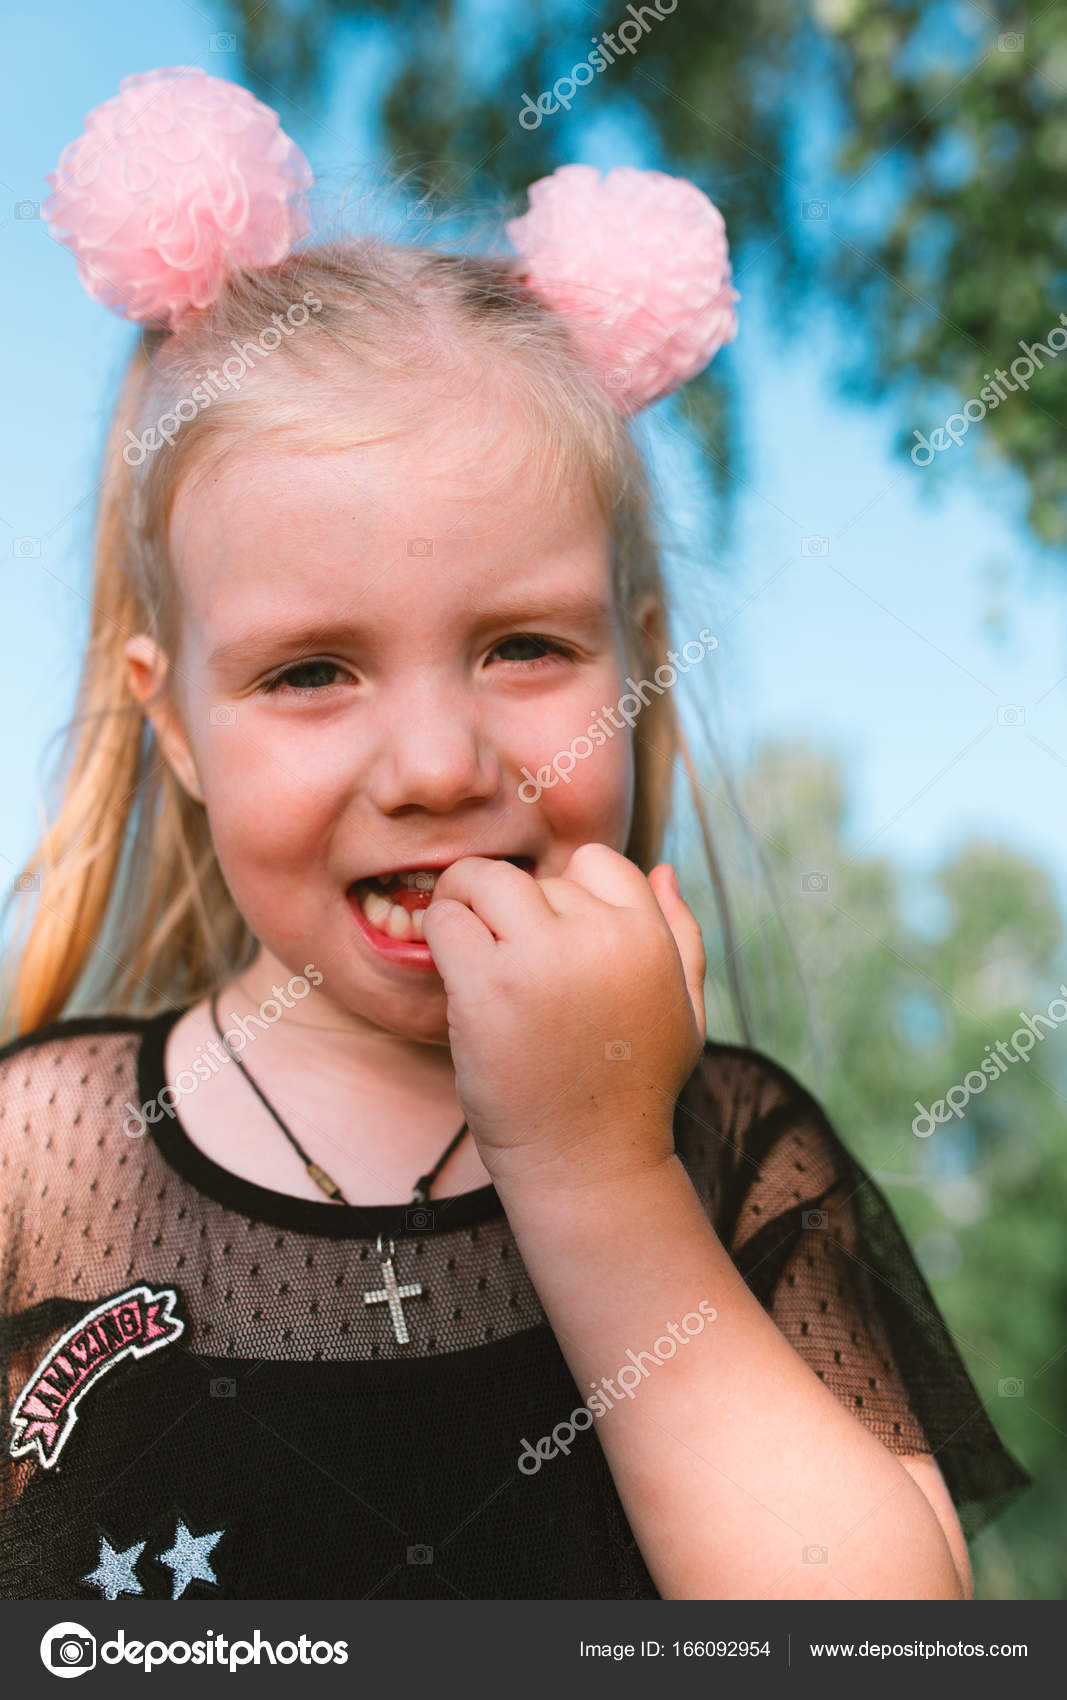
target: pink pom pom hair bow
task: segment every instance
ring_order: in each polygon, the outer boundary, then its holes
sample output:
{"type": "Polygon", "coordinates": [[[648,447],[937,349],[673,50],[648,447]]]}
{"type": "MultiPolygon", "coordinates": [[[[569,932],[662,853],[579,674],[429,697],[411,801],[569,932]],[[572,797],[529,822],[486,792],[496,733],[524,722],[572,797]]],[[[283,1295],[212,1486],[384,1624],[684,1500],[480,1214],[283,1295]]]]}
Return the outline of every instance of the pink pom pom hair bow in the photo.
{"type": "MultiPolygon", "coordinates": [[[[116,95],[88,113],[83,134],[65,148],[47,181],[54,191],[41,208],[53,237],[73,251],[84,288],[113,312],[148,327],[176,331],[188,315],[210,304],[230,271],[278,264],[309,231],[305,197],[314,180],[309,164],[272,111],[245,89],[192,67],[170,67],[126,77],[116,95]]],[[[566,320],[584,358],[608,389],[619,412],[627,416],[673,391],[704,368],[738,328],[723,215],[692,181],[622,166],[602,176],[592,166],[569,164],[529,186],[529,210],[506,226],[524,285],[566,320]]]]}
{"type": "Polygon", "coordinates": [[[276,114],[245,89],[192,67],[171,67],[123,78],[119,94],[88,113],[84,134],[64,148],[56,170],[46,179],[55,191],[41,208],[52,235],[76,255],[80,280],[89,294],[120,315],[153,328],[175,330],[189,313],[210,304],[229,270],[267,266],[281,261],[309,229],[302,197],[314,180],[306,158],[281,129],[276,114]]]}
{"type": "Polygon", "coordinates": [[[691,180],[621,166],[608,172],[602,182],[595,167],[571,163],[529,186],[530,211],[506,225],[509,240],[525,261],[527,286],[567,318],[586,357],[608,385],[619,410],[627,415],[670,393],[704,369],[722,345],[734,339],[737,327],[725,225],[720,212],[691,180]]]}

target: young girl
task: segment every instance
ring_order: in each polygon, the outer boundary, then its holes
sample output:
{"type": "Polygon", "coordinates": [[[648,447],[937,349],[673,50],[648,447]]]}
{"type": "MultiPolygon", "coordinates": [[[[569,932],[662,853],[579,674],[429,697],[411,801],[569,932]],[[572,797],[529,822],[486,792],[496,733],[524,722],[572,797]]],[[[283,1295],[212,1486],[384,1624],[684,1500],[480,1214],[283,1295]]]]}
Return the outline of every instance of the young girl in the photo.
{"type": "Polygon", "coordinates": [[[567,166],[530,190],[531,211],[508,227],[519,258],[470,257],[358,238],[303,246],[308,168],[269,110],[232,85],[183,68],[128,78],[61,158],[47,212],[91,293],[142,326],[106,450],[88,653],[63,808],[25,871],[37,905],[11,980],[0,1072],[3,1411],[0,1592],[6,1598],[970,1598],[968,1536],[1030,1480],[1000,1443],[888,1207],[804,1087],[757,1049],[705,1039],[702,935],[660,851],[680,733],[670,687],[715,647],[711,630],[673,634],[650,532],[648,487],[625,418],[698,372],[735,329],[722,217],[694,185],[661,174],[567,166]],[[62,1018],[74,994],[98,1014],[62,1018]]]}

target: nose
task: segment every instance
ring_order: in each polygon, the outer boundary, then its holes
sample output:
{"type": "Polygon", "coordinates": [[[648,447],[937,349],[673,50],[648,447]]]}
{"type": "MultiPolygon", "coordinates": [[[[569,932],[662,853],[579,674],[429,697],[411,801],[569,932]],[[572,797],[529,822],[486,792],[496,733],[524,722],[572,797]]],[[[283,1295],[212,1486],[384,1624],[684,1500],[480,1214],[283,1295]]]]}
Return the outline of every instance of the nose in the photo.
{"type": "Polygon", "coordinates": [[[435,688],[424,676],[414,690],[381,703],[382,718],[367,787],[368,798],[384,814],[394,814],[414,807],[441,814],[452,812],[471,801],[484,801],[495,796],[501,784],[501,767],[485,725],[480,705],[460,690],[435,688]]]}

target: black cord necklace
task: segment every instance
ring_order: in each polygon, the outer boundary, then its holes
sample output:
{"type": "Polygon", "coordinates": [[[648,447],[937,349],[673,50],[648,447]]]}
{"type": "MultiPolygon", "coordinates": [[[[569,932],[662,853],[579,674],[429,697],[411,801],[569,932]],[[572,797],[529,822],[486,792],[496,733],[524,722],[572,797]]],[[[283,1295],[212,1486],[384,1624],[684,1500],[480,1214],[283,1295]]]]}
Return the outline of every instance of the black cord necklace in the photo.
{"type": "MultiPolygon", "coordinates": [[[[211,998],[211,1015],[220,1039],[227,1051],[300,1156],[309,1175],[326,1195],[343,1204],[348,1204],[340,1188],[321,1166],[313,1161],[303,1149],[226,1040],[218,1018],[217,1007],[218,991],[211,998]]],[[[453,1138],[433,1169],[416,1182],[412,1199],[412,1204],[426,1204],[429,1199],[430,1188],[445,1163],[468,1129],[466,1121],[453,1138]]]]}

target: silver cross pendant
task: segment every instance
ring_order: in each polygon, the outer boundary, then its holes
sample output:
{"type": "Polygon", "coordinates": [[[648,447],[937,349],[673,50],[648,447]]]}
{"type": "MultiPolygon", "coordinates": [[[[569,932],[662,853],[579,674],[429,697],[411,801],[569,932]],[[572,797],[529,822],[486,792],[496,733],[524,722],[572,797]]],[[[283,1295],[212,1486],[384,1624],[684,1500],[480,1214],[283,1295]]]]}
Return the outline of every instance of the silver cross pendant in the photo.
{"type": "Polygon", "coordinates": [[[420,1295],[424,1291],[420,1283],[397,1284],[392,1261],[394,1242],[390,1238],[387,1253],[383,1251],[382,1237],[379,1233],[377,1240],[377,1249],[382,1265],[383,1288],[364,1293],[364,1300],[367,1305],[387,1301],[394,1328],[396,1341],[401,1344],[409,1343],[409,1337],[401,1301],[405,1298],[420,1295]]]}

